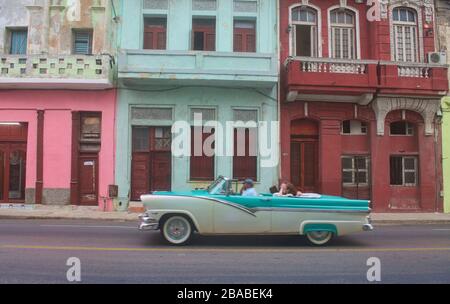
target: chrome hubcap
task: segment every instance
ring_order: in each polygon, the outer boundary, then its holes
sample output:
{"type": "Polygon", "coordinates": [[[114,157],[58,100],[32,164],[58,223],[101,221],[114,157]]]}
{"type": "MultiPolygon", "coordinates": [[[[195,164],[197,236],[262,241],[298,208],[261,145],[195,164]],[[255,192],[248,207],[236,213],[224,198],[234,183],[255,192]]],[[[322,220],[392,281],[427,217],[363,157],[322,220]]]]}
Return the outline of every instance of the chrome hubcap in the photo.
{"type": "Polygon", "coordinates": [[[317,241],[323,241],[330,237],[330,235],[331,233],[327,231],[313,231],[315,232],[310,232],[309,234],[311,238],[317,241]]]}
{"type": "Polygon", "coordinates": [[[185,221],[178,219],[174,219],[169,222],[166,230],[169,237],[175,240],[179,240],[184,238],[187,234],[189,229],[188,225],[185,221]]]}

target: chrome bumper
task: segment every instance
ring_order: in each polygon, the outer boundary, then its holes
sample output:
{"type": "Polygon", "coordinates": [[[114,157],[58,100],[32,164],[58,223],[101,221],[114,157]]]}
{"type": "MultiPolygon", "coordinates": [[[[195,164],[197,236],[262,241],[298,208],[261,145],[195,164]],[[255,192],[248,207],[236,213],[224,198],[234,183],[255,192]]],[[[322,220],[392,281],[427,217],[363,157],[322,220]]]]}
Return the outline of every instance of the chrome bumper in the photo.
{"type": "Polygon", "coordinates": [[[363,226],[363,230],[367,232],[375,230],[374,229],[374,227],[370,224],[366,224],[363,226]]]}
{"type": "Polygon", "coordinates": [[[140,216],[139,217],[139,218],[141,221],[139,228],[140,231],[152,231],[159,230],[159,222],[155,219],[150,218],[148,215],[144,214],[140,216]]]}

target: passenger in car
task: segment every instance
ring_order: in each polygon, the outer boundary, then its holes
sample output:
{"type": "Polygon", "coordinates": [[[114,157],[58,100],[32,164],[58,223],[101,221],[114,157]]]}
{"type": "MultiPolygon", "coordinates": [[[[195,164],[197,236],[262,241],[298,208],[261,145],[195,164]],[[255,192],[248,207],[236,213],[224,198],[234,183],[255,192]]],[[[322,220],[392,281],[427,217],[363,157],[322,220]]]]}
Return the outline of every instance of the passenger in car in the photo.
{"type": "Polygon", "coordinates": [[[285,197],[297,197],[302,195],[304,194],[300,191],[298,191],[296,187],[291,183],[283,182],[280,186],[280,190],[279,192],[274,194],[274,196],[285,197]]]}

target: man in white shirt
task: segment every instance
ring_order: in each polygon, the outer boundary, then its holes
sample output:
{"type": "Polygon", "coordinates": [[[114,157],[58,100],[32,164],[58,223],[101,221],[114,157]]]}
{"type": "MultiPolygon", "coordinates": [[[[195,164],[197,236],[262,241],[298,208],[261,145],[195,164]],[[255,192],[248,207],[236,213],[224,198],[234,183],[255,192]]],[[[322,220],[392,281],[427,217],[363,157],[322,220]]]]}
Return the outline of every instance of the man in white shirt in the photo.
{"type": "Polygon", "coordinates": [[[241,192],[242,194],[242,196],[251,197],[258,196],[258,194],[254,187],[254,183],[252,179],[247,179],[244,181],[244,185],[241,192]]]}

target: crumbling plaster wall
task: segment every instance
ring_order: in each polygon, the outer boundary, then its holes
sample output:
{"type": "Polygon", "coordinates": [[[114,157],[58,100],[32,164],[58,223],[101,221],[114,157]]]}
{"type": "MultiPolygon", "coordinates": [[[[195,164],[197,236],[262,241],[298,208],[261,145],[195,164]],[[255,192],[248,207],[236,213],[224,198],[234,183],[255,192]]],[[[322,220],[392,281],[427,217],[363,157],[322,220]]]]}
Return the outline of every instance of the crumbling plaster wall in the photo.
{"type": "Polygon", "coordinates": [[[92,50],[93,54],[108,53],[114,53],[115,28],[112,16],[111,0],[0,0],[0,53],[6,53],[9,51],[8,44],[9,42],[7,32],[4,28],[15,27],[28,27],[28,54],[68,55],[72,53],[73,43],[73,33],[74,29],[93,29],[93,37],[92,50]]]}

